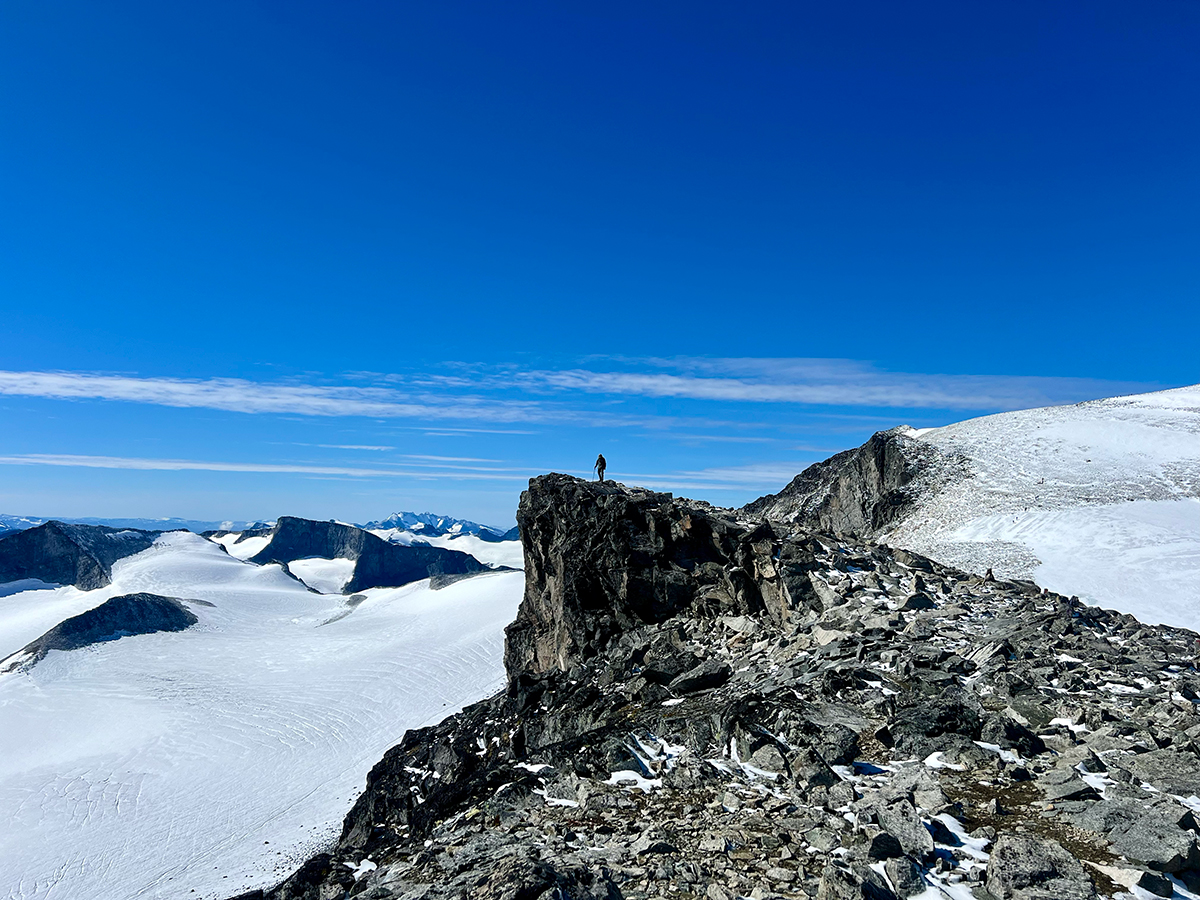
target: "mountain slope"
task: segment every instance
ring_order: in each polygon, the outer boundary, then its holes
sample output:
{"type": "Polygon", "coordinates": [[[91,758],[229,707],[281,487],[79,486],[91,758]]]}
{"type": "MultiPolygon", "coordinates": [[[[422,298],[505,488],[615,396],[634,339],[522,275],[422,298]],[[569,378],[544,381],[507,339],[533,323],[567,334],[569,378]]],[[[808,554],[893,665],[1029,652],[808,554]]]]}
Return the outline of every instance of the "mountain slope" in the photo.
{"type": "Polygon", "coordinates": [[[248,560],[256,564],[279,563],[288,564],[310,558],[354,561],[341,590],[347,594],[373,587],[397,587],[431,577],[443,578],[480,573],[489,569],[471,555],[458,551],[421,545],[405,546],[390,543],[363,529],[334,522],[322,522],[287,516],[280,518],[268,535],[268,543],[248,560]]]}
{"type": "Polygon", "coordinates": [[[845,530],[920,552],[978,573],[991,568],[1000,576],[1032,578],[1052,589],[1135,614],[1145,621],[1200,627],[1200,389],[1200,385],[1167,391],[995,415],[922,431],[901,428],[875,435],[866,445],[809,468],[781,492],[750,503],[745,510],[779,520],[845,530]]]}
{"type": "Polygon", "coordinates": [[[74,585],[86,590],[102,587],[110,583],[112,565],[118,560],[147,549],[161,532],[114,528],[102,526],[73,525],[52,521],[47,523],[0,537],[0,584],[31,580],[51,584],[74,585]]]}
{"type": "Polygon", "coordinates": [[[18,669],[27,670],[47,656],[53,650],[70,651],[130,636],[163,632],[180,631],[197,623],[198,619],[180,600],[147,593],[136,593],[114,597],[76,616],[66,619],[7,659],[0,659],[0,674],[18,669]]]}

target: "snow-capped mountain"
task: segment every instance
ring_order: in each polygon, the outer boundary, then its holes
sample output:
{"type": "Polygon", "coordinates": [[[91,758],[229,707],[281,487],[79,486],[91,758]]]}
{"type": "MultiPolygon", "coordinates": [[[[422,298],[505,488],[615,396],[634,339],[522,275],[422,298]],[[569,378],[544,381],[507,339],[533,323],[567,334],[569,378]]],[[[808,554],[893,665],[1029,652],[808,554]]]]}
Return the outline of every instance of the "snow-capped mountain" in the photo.
{"type": "Polygon", "coordinates": [[[507,531],[491,526],[431,513],[402,512],[393,513],[385,519],[364,523],[360,527],[373,531],[388,531],[407,532],[424,537],[448,536],[452,537],[474,535],[482,540],[494,542],[517,539],[516,527],[507,531]]]}
{"type": "Polygon", "coordinates": [[[520,569],[524,563],[518,528],[514,527],[506,532],[494,527],[430,513],[398,512],[382,520],[360,526],[385,541],[403,546],[429,546],[466,552],[485,564],[520,569]]]}
{"type": "Polygon", "coordinates": [[[865,535],[979,573],[991,567],[997,576],[1030,578],[1055,591],[1134,614],[1141,620],[1200,628],[1200,385],[1172,390],[993,415],[921,432],[904,427],[878,434],[860,448],[842,453],[801,473],[785,490],[747,505],[747,512],[865,535]]]}
{"type": "Polygon", "coordinates": [[[332,840],[374,762],[409,729],[429,724],[492,691],[502,683],[503,628],[514,616],[524,583],[522,573],[490,571],[459,551],[395,546],[351,526],[283,520],[244,539],[47,524],[0,537],[0,671],[0,857],[0,896],[11,898],[223,898],[276,882],[300,861],[332,840]],[[444,574],[468,559],[477,576],[464,580],[446,577],[437,591],[427,565],[444,574]],[[420,579],[399,587],[371,587],[412,575],[420,579]],[[342,593],[354,578],[360,590],[342,593]]]}
{"type": "Polygon", "coordinates": [[[14,531],[18,531],[33,527],[42,524],[47,520],[39,518],[0,514],[0,536],[14,531]]]}

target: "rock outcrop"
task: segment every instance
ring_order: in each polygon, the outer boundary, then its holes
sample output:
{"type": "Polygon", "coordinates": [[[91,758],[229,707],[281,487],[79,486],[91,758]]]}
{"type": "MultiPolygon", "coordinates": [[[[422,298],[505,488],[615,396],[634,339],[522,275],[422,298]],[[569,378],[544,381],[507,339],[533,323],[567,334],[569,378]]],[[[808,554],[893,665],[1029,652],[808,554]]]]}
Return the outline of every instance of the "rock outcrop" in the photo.
{"type": "Polygon", "coordinates": [[[130,636],[162,632],[179,632],[198,622],[198,618],[178,599],[147,593],[135,593],[115,597],[84,613],[67,619],[0,663],[0,673],[31,668],[52,650],[69,651],[130,636]]]}
{"type": "Polygon", "coordinates": [[[149,548],[162,532],[83,525],[71,525],[56,521],[50,522],[0,537],[0,583],[32,579],[51,584],[73,585],[83,590],[91,590],[111,584],[112,565],[118,560],[149,548]]]}
{"type": "Polygon", "coordinates": [[[268,533],[271,539],[264,549],[249,560],[255,564],[278,563],[286,564],[304,558],[348,559],[356,561],[354,573],[343,589],[347,595],[373,587],[396,587],[432,577],[444,582],[460,576],[493,570],[466,553],[423,545],[403,546],[390,543],[360,528],[334,522],[324,522],[292,517],[281,517],[268,533]]]}
{"type": "Polygon", "coordinates": [[[1169,897],[1175,879],[1200,888],[1196,818],[1200,805],[1200,684],[1195,633],[1153,626],[1021,583],[978,578],[910,553],[852,538],[774,524],[662,494],[552,475],[532,480],[518,514],[526,549],[526,596],[507,640],[508,688],[433,727],[410,731],[373,769],[335,844],[266,896],[274,900],[489,898],[843,898],[891,900],[922,895],[1024,900],[1113,896],[1134,886],[1169,897]]]}
{"type": "Polygon", "coordinates": [[[702,615],[766,615],[778,626],[788,625],[795,613],[820,605],[808,573],[813,569],[813,547],[804,542],[792,543],[775,558],[770,551],[781,544],[769,525],[741,525],[731,515],[662,494],[609,482],[591,483],[555,473],[535,480],[522,496],[517,516],[524,546],[527,583],[525,599],[506,637],[506,668],[510,673],[563,671],[603,650],[615,635],[647,624],[658,624],[682,613],[702,615]]]}
{"type": "Polygon", "coordinates": [[[870,536],[902,516],[911,509],[918,496],[916,489],[947,469],[937,450],[908,437],[909,427],[901,426],[874,434],[863,446],[839,453],[828,459],[810,466],[798,475],[779,493],[762,497],[746,505],[742,511],[746,515],[781,521],[828,532],[870,536]]]}

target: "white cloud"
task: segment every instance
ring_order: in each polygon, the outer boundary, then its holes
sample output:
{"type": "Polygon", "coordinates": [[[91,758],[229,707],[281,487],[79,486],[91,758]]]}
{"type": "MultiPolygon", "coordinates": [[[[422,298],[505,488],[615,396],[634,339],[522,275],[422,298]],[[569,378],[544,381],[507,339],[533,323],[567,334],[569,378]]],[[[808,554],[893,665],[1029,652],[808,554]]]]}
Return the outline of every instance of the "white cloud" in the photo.
{"type": "Polygon", "coordinates": [[[350,416],[435,419],[479,419],[498,422],[517,422],[552,417],[538,403],[469,397],[449,397],[414,400],[391,388],[277,384],[223,378],[196,380],[59,372],[22,372],[0,371],[0,394],[70,400],[96,399],[134,402],[184,408],[204,408],[246,413],[267,413],[333,417],[350,416]]]}
{"type": "Polygon", "coordinates": [[[359,478],[394,478],[399,477],[526,481],[531,472],[515,469],[490,469],[479,467],[438,467],[419,468],[420,463],[404,468],[370,468],[347,466],[328,466],[304,464],[251,463],[66,454],[20,454],[0,456],[0,465],[18,465],[166,471],[200,471],[354,477],[359,478]]]}
{"type": "Polygon", "coordinates": [[[806,404],[811,405],[972,410],[1007,410],[1058,404],[1153,389],[1159,386],[1086,379],[1009,376],[931,375],[887,372],[850,360],[646,360],[646,364],[683,369],[682,374],[655,372],[606,372],[581,369],[514,372],[513,379],[531,391],[572,391],[588,393],[737,402],[806,404]]]}
{"type": "MultiPolygon", "coordinates": [[[[1084,379],[1001,376],[930,375],[888,372],[851,360],[756,359],[662,360],[640,360],[641,371],[596,371],[591,369],[525,370],[514,367],[491,368],[473,377],[430,375],[374,375],[375,380],[388,386],[288,384],[225,378],[199,379],[159,378],[68,372],[0,372],[0,394],[68,400],[124,401],[172,407],[214,409],[243,413],[423,420],[431,433],[529,433],[519,429],[487,428],[522,423],[568,424],[593,427],[702,428],[726,427],[737,423],[656,415],[634,415],[549,401],[547,395],[607,395],[611,397],[672,398],[737,403],[916,409],[997,411],[1058,404],[1153,389],[1158,386],[1084,379]],[[453,421],[477,423],[470,426],[448,424],[453,421]]],[[[339,449],[384,450],[377,446],[344,445],[339,449]]]]}

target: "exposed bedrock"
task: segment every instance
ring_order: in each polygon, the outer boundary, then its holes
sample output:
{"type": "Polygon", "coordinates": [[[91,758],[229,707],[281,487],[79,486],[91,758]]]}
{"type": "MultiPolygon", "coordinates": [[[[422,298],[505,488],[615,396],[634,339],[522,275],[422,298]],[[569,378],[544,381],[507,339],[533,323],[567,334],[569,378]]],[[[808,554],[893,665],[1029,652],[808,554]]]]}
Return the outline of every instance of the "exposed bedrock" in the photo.
{"type": "Polygon", "coordinates": [[[312,557],[352,559],[356,561],[354,573],[342,591],[349,594],[375,587],[397,587],[431,577],[444,581],[453,577],[492,570],[468,554],[458,551],[427,546],[403,546],[390,543],[360,528],[333,522],[324,522],[292,517],[281,517],[271,532],[271,539],[265,548],[249,560],[255,564],[286,563],[312,557]]]}
{"type": "Polygon", "coordinates": [[[907,513],[918,498],[915,488],[919,479],[931,476],[941,468],[937,465],[941,452],[906,435],[907,428],[903,426],[874,434],[863,446],[839,453],[828,459],[810,466],[798,475],[779,493],[762,497],[746,505],[741,511],[748,515],[797,524],[824,531],[869,536],[907,513]]]}
{"type": "Polygon", "coordinates": [[[891,900],[924,895],[1019,900],[1085,900],[1139,889],[1170,897],[1175,879],[1200,888],[1200,727],[1196,634],[1152,626],[1020,583],[979,578],[911,553],[852,538],[771,523],[649,491],[549,474],[531,481],[518,515],[526,550],[526,594],[507,644],[508,689],[428,728],[411,731],[373,768],[336,844],[265,896],[275,900],[451,900],[675,897],[891,900]]]}
{"type": "Polygon", "coordinates": [[[112,598],[92,609],[64,621],[0,663],[0,672],[30,668],[53,650],[70,651],[131,636],[162,632],[179,632],[198,622],[197,617],[178,599],[147,593],[133,593],[112,598]]]}
{"type": "Polygon", "coordinates": [[[515,622],[507,630],[505,666],[510,674],[563,671],[603,649],[614,636],[641,625],[660,623],[676,615],[765,614],[778,625],[787,624],[799,613],[821,605],[808,574],[813,568],[812,544],[803,540],[784,546],[769,524],[737,522],[732,512],[613,482],[588,482],[566,475],[552,474],[533,479],[521,498],[517,516],[525,553],[526,592],[515,622]]]}
{"type": "Polygon", "coordinates": [[[33,579],[52,584],[73,585],[83,590],[90,590],[111,584],[112,563],[149,548],[162,532],[112,528],[104,526],[70,525],[55,520],[42,525],[0,537],[0,583],[29,579],[33,579]]]}

